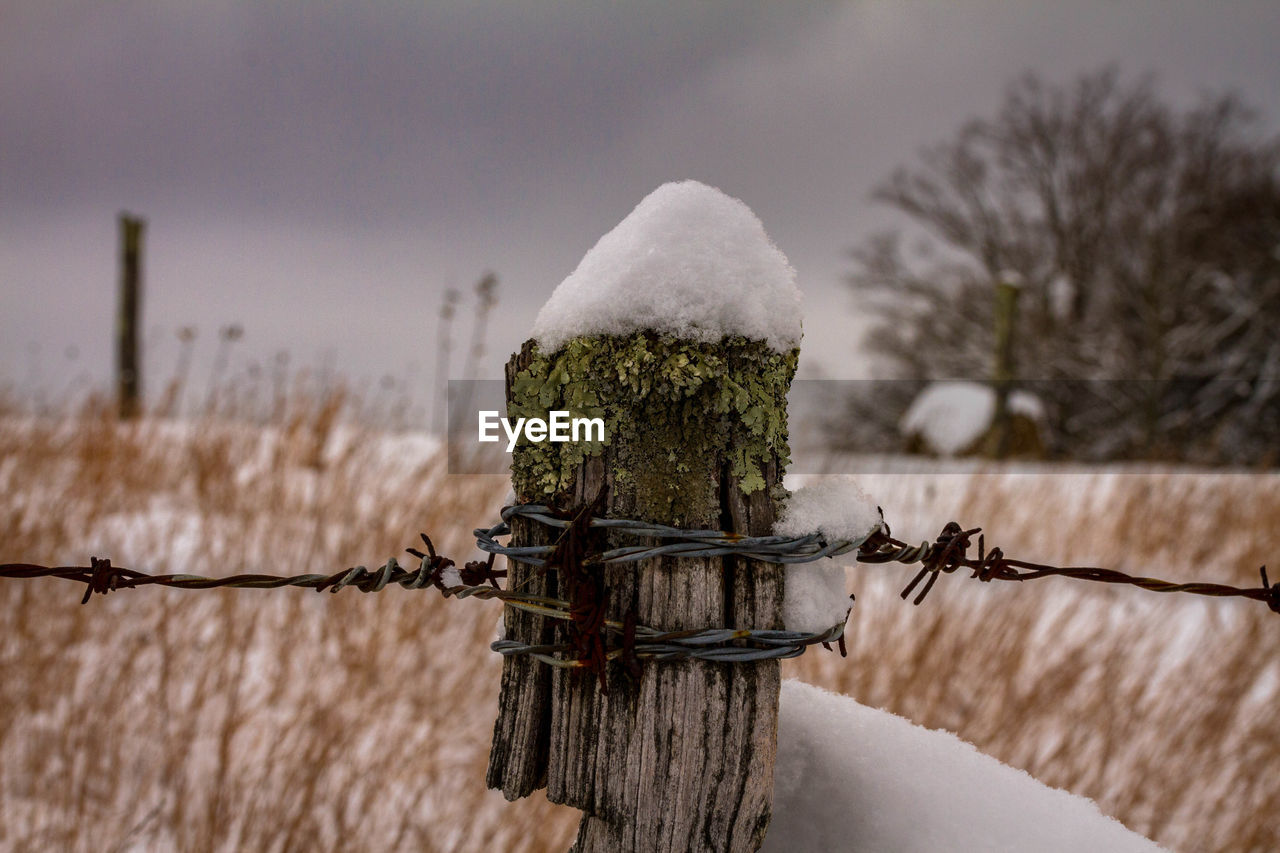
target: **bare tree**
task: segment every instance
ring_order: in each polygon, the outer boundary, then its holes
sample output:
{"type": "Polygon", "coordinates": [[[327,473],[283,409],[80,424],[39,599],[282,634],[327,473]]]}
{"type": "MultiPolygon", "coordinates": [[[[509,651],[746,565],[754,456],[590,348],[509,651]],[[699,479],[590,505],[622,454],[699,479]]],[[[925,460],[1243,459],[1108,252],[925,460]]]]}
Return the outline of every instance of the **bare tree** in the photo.
{"type": "Polygon", "coordinates": [[[877,235],[855,250],[851,285],[880,312],[883,323],[872,333],[871,344],[909,378],[988,377],[991,369],[994,292],[1001,275],[1015,271],[1024,283],[1015,355],[1020,377],[1047,400],[1059,451],[1084,457],[1159,456],[1228,461],[1258,461],[1280,444],[1280,237],[1280,140],[1262,135],[1255,114],[1231,94],[1205,100],[1196,108],[1178,111],[1158,99],[1148,78],[1127,85],[1112,67],[1060,88],[1028,74],[1011,87],[995,118],[971,120],[950,140],[926,150],[916,166],[899,168],[875,193],[875,198],[903,212],[922,233],[907,252],[900,234],[877,235]]]}

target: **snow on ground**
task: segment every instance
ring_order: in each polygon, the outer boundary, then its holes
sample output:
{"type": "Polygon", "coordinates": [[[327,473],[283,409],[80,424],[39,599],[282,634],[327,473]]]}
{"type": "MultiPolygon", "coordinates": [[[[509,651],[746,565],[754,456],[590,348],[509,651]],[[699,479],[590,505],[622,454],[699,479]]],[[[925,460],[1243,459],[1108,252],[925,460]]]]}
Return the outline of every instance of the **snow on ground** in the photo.
{"type": "MultiPolygon", "coordinates": [[[[900,431],[905,435],[919,434],[932,451],[945,456],[954,456],[969,448],[990,428],[995,411],[995,392],[989,385],[971,381],[932,382],[917,396],[900,421],[900,431]]],[[[1024,416],[1038,423],[1044,419],[1043,407],[1038,397],[1023,391],[1014,391],[1009,395],[1008,406],[1011,414],[1024,416]]]]}
{"type": "MultiPolygon", "coordinates": [[[[346,516],[350,523],[367,523],[384,514],[389,496],[439,484],[444,475],[441,438],[424,432],[382,433],[340,424],[320,436],[298,436],[279,426],[234,422],[202,422],[152,418],[110,425],[113,441],[137,442],[158,456],[168,456],[170,464],[192,473],[171,490],[155,490],[92,514],[78,531],[90,553],[113,555],[118,562],[149,571],[182,571],[201,560],[201,542],[220,541],[236,532],[243,538],[245,524],[232,503],[199,493],[197,450],[216,451],[207,464],[228,466],[236,491],[271,490],[273,511],[255,520],[281,537],[296,536],[301,541],[315,537],[313,513],[318,502],[331,499],[334,489],[350,488],[346,516]],[[344,486],[331,476],[333,467],[360,471],[360,487],[344,486]]],[[[82,460],[68,452],[62,460],[43,469],[43,488],[15,490],[8,504],[22,510],[16,529],[22,530],[22,517],[34,520],[46,514],[72,512],[65,495],[74,492],[73,479],[82,460]]],[[[0,427],[20,435],[37,429],[39,423],[6,417],[0,427]]],[[[7,485],[18,459],[0,459],[0,488],[7,485]]],[[[83,559],[68,545],[67,561],[83,559]]],[[[339,535],[341,531],[323,531],[320,536],[339,535]]],[[[63,440],[72,440],[70,426],[63,440]]],[[[488,518],[497,517],[496,507],[488,518]]]]}
{"type": "MultiPolygon", "coordinates": [[[[775,818],[767,850],[1156,850],[1098,813],[1091,803],[1044,786],[954,738],[803,684],[786,683],[782,694],[775,818]]],[[[885,457],[844,457],[829,466],[859,472],[859,480],[882,504],[896,535],[911,542],[932,537],[946,519],[981,525],[1013,556],[1127,568],[1159,567],[1169,577],[1202,577],[1212,566],[1257,565],[1252,548],[1272,553],[1270,531],[1262,516],[1235,518],[1277,491],[1280,474],[1116,465],[1103,467],[885,457]],[[1178,532],[1134,545],[1134,537],[1162,519],[1174,519],[1178,532]],[[1132,512],[1097,511],[1128,494],[1132,512]]],[[[179,569],[201,541],[235,540],[236,554],[267,570],[294,566],[288,561],[263,563],[243,540],[268,527],[267,545],[283,539],[280,526],[312,507],[314,470],[289,452],[284,437],[270,429],[252,441],[233,443],[236,470],[253,482],[277,483],[275,512],[259,520],[209,514],[185,486],[97,516],[63,545],[79,558],[88,552],[126,556],[125,564],[179,569]]],[[[1218,602],[1149,596],[1124,589],[1085,599],[1086,584],[1046,580],[1060,588],[1039,624],[1056,632],[1051,644],[1037,630],[1024,638],[1042,667],[1056,664],[1044,654],[1076,635],[1109,637],[1120,624],[1173,625],[1176,631],[1158,630],[1128,659],[1162,662],[1142,677],[1157,687],[1184,660],[1205,649],[1207,629],[1239,618],[1239,612],[1218,602]],[[1055,616],[1063,609],[1076,615],[1065,628],[1055,616]]],[[[425,436],[382,436],[334,430],[319,457],[326,464],[341,464],[362,475],[337,491],[342,504],[367,490],[384,496],[343,523],[359,528],[397,504],[386,497],[441,472],[428,467],[435,443],[425,436]]],[[[843,481],[813,479],[813,488],[798,491],[780,529],[819,530],[838,536],[863,529],[856,513],[874,505],[843,481]],[[825,507],[843,512],[826,520],[815,514],[825,507]]],[[[1212,846],[1207,818],[1185,810],[1229,800],[1241,783],[1227,761],[1195,767],[1196,792],[1173,816],[1196,829],[1178,829],[1191,847],[1212,846]]],[[[83,707],[103,685],[88,676],[112,670],[112,649],[151,642],[152,622],[129,619],[111,628],[111,641],[74,654],[84,664],[66,707],[83,707]]],[[[904,622],[916,617],[895,598],[904,580],[885,566],[855,571],[864,630],[878,605],[892,604],[904,622]]],[[[9,502],[53,514],[73,491],[65,471],[44,470],[37,487],[14,491],[9,502]]],[[[278,643],[278,623],[268,620],[258,632],[244,669],[247,693],[257,696],[278,673],[256,643],[278,643]]],[[[951,607],[951,619],[967,618],[966,601],[1006,594],[950,576],[929,607],[951,607]]],[[[184,448],[194,440],[184,424],[122,425],[120,431],[146,436],[146,444],[184,448]]],[[[212,599],[186,612],[196,649],[215,643],[219,628],[212,599]]],[[[1254,683],[1239,718],[1265,717],[1280,678],[1272,667],[1254,683]]],[[[1051,754],[1068,733],[1089,724],[1072,718],[1059,730],[1050,719],[1022,755],[1051,754]]],[[[1150,764],[1111,757],[1114,784],[1141,787],[1150,764]]],[[[407,699],[383,717],[410,734],[426,726],[407,699]]],[[[291,646],[318,647],[325,622],[303,621],[316,632],[301,638],[290,622],[291,646]]],[[[448,761],[451,774],[475,757],[463,746],[448,761]]],[[[348,711],[354,720],[367,710],[346,685],[332,694],[355,696],[348,711]]],[[[326,598],[306,596],[305,614],[331,606],[326,598]]],[[[17,480],[12,464],[0,459],[0,480],[17,480]]],[[[207,444],[220,447],[223,432],[208,427],[207,444]]],[[[466,511],[467,526],[496,513],[466,511]]],[[[893,638],[880,621],[880,634],[863,633],[863,640],[893,638]]],[[[176,454],[173,462],[196,476],[187,456],[176,454]]],[[[470,706],[490,713],[490,692],[470,706]]],[[[64,726],[64,718],[49,712],[48,730],[64,726]]],[[[274,711],[260,711],[254,728],[263,728],[274,711]]],[[[194,745],[210,756],[217,746],[201,740],[194,745]]],[[[132,611],[150,599],[122,599],[132,611]]],[[[280,706],[280,717],[298,716],[292,706],[280,706]]],[[[114,595],[94,607],[119,607],[114,595]]],[[[1245,740],[1238,751],[1242,762],[1251,745],[1245,740]]],[[[329,663],[325,672],[352,674],[329,663]]],[[[445,753],[432,750],[434,767],[445,753]]],[[[245,766],[271,766],[252,758],[245,766]]],[[[291,600],[280,596],[281,614],[291,600]]]]}
{"type": "Polygon", "coordinates": [[[861,853],[909,853],[913,851],[1038,851],[1107,851],[1117,853],[1161,850],[1158,846],[1101,813],[1092,801],[1043,785],[1024,772],[1003,764],[949,733],[924,729],[901,717],[861,705],[854,700],[790,678],[782,686],[772,824],[762,850],[801,853],[809,851],[857,850],[861,853]]]}
{"type": "Polygon", "coordinates": [[[533,336],[545,350],[554,350],[572,337],[595,334],[622,335],[647,329],[697,341],[713,342],[732,334],[765,341],[780,353],[798,346],[801,335],[800,295],[793,268],[767,235],[760,220],[743,202],[696,181],[666,183],[647,196],[620,224],[603,236],[555,291],[535,319],[533,336]]]}
{"type": "Polygon", "coordinates": [[[1256,566],[1266,562],[1274,549],[1275,535],[1258,536],[1255,530],[1275,530],[1266,526],[1272,496],[1280,491],[1280,473],[1241,469],[1208,469],[1194,466],[1144,463],[1083,464],[1039,461],[994,462],[980,459],[938,459],[901,455],[829,454],[795,461],[792,470],[823,471],[819,474],[787,474],[783,483],[791,490],[837,475],[853,475],[885,510],[885,520],[897,538],[914,543],[935,538],[946,521],[954,520],[966,527],[983,527],[989,545],[1000,545],[1006,554],[1039,562],[1069,561],[1072,565],[1093,565],[1168,575],[1171,579],[1203,579],[1205,568],[1251,567],[1249,582],[1257,579],[1256,566]],[[1255,531],[1252,535],[1222,535],[1244,530],[1255,531]],[[1204,543],[1190,551],[1186,542],[1204,543]]]}

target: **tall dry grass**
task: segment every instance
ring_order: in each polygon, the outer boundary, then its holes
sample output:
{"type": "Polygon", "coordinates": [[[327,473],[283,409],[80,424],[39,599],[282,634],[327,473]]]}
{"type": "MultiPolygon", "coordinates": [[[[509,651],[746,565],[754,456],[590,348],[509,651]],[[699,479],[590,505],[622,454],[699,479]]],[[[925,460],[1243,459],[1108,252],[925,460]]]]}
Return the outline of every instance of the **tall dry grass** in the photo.
{"type": "MultiPolygon", "coordinates": [[[[499,614],[496,603],[444,601],[433,592],[186,591],[153,589],[119,592],[78,606],[79,587],[50,580],[0,584],[0,848],[8,850],[563,850],[569,845],[579,815],[538,798],[510,804],[482,785],[501,664],[486,648],[499,614]]],[[[909,570],[863,566],[849,573],[859,599],[849,626],[850,659],[819,652],[786,665],[796,675],[960,735],[1048,782],[1094,797],[1109,814],[1175,848],[1239,850],[1280,848],[1280,724],[1269,711],[1277,681],[1272,654],[1280,619],[1254,603],[1207,603],[1052,580],[999,588],[946,577],[920,609],[896,599],[909,570]]],[[[341,397],[294,395],[265,428],[224,420],[115,422],[102,408],[60,420],[0,417],[0,560],[82,565],[91,553],[152,571],[293,573],[381,563],[428,530],[444,554],[469,556],[471,527],[493,517],[507,486],[497,478],[447,478],[425,439],[343,426],[341,397]]],[[[903,538],[931,538],[949,518],[985,526],[1006,552],[1038,560],[1101,564],[1134,571],[1252,583],[1257,564],[1280,551],[1280,490],[1276,475],[1100,472],[1005,468],[936,477],[901,469],[864,478],[903,538]]]]}
{"type": "MultiPolygon", "coordinates": [[[[919,608],[897,597],[908,576],[884,567],[864,566],[851,571],[858,598],[848,631],[849,660],[814,654],[786,664],[788,672],[898,713],[926,726],[945,728],[1047,783],[1091,797],[1126,825],[1176,850],[1276,850],[1280,844],[1280,719],[1274,714],[1280,618],[1258,602],[1171,596],[1060,579],[986,585],[958,576],[943,578],[919,608]]],[[[892,466],[855,458],[844,463],[879,500],[900,539],[931,539],[948,519],[987,529],[988,545],[999,545],[1011,556],[1068,565],[1099,565],[1176,580],[1203,580],[1256,587],[1258,566],[1280,554],[1280,474],[1115,466],[1096,469],[1045,465],[964,465],[940,476],[938,463],[900,462],[892,466]]]]}
{"type": "MultiPolygon", "coordinates": [[[[483,787],[484,766],[500,663],[486,650],[499,615],[492,602],[463,607],[429,592],[390,589],[376,596],[357,593],[150,590],[119,592],[80,607],[71,584],[45,581],[0,583],[0,848],[7,850],[541,850],[565,846],[577,816],[536,799],[511,805],[483,787]]],[[[110,555],[119,566],[216,575],[251,570],[293,573],[381,563],[428,530],[444,553],[468,554],[469,528],[493,515],[507,488],[498,478],[450,478],[422,437],[378,435],[338,422],[339,399],[294,400],[286,416],[267,428],[210,420],[196,424],[154,420],[118,425],[105,410],[59,421],[0,419],[0,559],[79,565],[91,554],[110,555]]]]}

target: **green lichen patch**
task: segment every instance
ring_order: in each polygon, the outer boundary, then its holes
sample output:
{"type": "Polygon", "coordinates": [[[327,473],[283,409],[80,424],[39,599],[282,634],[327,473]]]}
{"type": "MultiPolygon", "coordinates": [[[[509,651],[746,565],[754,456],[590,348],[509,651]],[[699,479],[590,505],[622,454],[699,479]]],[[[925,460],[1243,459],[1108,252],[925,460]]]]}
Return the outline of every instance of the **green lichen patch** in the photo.
{"type": "Polygon", "coordinates": [[[789,459],[785,397],[796,368],[798,352],[778,353],[762,342],[737,337],[704,344],[647,333],[626,336],[575,337],[550,354],[534,348],[528,365],[512,378],[507,418],[547,417],[550,410],[568,410],[571,417],[603,418],[605,425],[605,442],[531,443],[522,439],[513,451],[513,482],[520,495],[544,499],[571,490],[579,464],[606,451],[614,490],[628,495],[636,511],[652,517],[683,518],[715,517],[717,476],[724,461],[747,494],[765,487],[760,465],[776,456],[784,466],[789,459]]]}

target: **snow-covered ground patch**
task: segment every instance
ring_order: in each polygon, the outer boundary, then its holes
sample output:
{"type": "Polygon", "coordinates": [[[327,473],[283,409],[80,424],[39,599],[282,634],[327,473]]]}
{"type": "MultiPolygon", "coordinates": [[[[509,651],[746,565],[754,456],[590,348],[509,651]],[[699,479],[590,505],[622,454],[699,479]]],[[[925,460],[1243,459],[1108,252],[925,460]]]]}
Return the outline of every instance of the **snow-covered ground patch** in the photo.
{"type": "Polygon", "coordinates": [[[1092,801],[1041,784],[1024,772],[1000,763],[948,732],[927,730],[901,717],[861,705],[851,699],[790,678],[782,683],[773,818],[763,850],[790,853],[849,850],[865,853],[899,853],[945,851],[956,853],[1107,851],[1111,853],[1152,853],[1162,848],[1101,813],[1092,801]]]}
{"type": "MultiPolygon", "coordinates": [[[[320,594],[299,590],[198,593],[156,589],[116,592],[81,607],[76,585],[48,580],[0,584],[6,629],[0,639],[7,703],[0,703],[0,844],[33,849],[290,849],[312,845],[347,850],[568,849],[579,814],[536,797],[510,804],[483,786],[501,663],[490,651],[498,603],[446,601],[432,591],[320,594]],[[219,803],[219,815],[188,805],[219,803]]],[[[1272,643],[1277,617],[1257,602],[1169,596],[1067,580],[981,584],[958,573],[942,578],[921,608],[898,598],[912,567],[861,565],[844,569],[858,600],[846,630],[849,658],[813,649],[784,671],[961,738],[1045,782],[1093,797],[1104,811],[1177,850],[1277,849],[1280,831],[1267,817],[1279,795],[1280,725],[1272,712],[1280,679],[1272,643]]],[[[334,571],[359,562],[376,565],[427,531],[441,552],[460,560],[474,558],[470,529],[493,521],[504,496],[492,478],[448,477],[423,436],[225,425],[0,422],[0,520],[7,522],[7,558],[78,566],[92,553],[128,567],[201,573],[334,571]]],[[[875,497],[898,539],[931,540],[948,520],[979,526],[1009,555],[1060,564],[1110,566],[1137,574],[1251,585],[1280,550],[1280,474],[1176,467],[1056,465],[890,457],[829,459],[875,497]]],[[[970,768],[980,757],[896,730],[872,711],[821,713],[820,740],[807,743],[793,712],[806,689],[788,685],[783,696],[778,808],[769,849],[810,850],[824,810],[835,819],[898,797],[889,816],[919,844],[874,824],[872,838],[899,838],[903,849],[952,850],[969,836],[938,838],[940,822],[973,807],[972,831],[1010,796],[1007,821],[1020,824],[1023,787],[1008,795],[1003,775],[970,768]],[[857,747],[854,781],[822,775],[857,747]],[[799,809],[786,791],[796,777],[805,780],[799,809]]],[[[1077,801],[1071,814],[1088,828],[1101,819],[1077,801]]]]}
{"type": "MultiPolygon", "coordinates": [[[[945,456],[955,456],[969,449],[991,428],[996,409],[996,395],[992,386],[972,381],[946,381],[929,384],[914,400],[901,419],[899,426],[902,435],[919,435],[929,451],[945,456]]],[[[1043,423],[1045,416],[1043,405],[1037,397],[1027,392],[1014,390],[1008,397],[1008,408],[1011,415],[1022,416],[1035,423],[1043,423]]]]}

